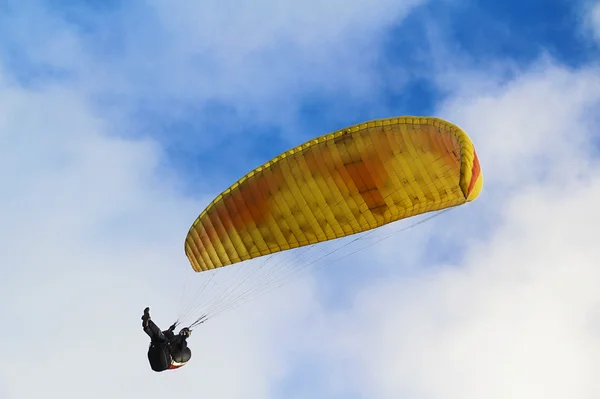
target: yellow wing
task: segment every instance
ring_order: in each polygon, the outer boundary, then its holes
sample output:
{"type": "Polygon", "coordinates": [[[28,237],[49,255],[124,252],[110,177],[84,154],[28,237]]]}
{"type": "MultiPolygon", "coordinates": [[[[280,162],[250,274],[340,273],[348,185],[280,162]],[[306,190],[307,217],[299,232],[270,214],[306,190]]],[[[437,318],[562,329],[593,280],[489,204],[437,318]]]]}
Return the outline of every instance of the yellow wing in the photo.
{"type": "Polygon", "coordinates": [[[476,153],[470,138],[457,126],[437,118],[408,116],[376,120],[352,126],[311,140],[278,156],[249,173],[213,200],[192,225],[185,240],[185,251],[194,271],[204,271],[273,253],[333,239],[365,231],[405,218],[463,204],[476,198],[482,189],[483,179],[476,153]]]}

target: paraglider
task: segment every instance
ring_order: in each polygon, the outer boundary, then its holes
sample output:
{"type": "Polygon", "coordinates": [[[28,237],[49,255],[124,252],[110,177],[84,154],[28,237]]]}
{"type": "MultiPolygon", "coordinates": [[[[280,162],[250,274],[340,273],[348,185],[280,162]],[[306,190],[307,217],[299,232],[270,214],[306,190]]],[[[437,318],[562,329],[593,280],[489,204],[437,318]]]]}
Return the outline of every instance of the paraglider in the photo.
{"type": "Polygon", "coordinates": [[[457,206],[476,199],[482,188],[483,180],[478,158],[470,138],[458,127],[439,118],[407,116],[375,120],[356,125],[313,139],[274,158],[247,174],[214,199],[193,223],[185,240],[185,252],[195,272],[202,272],[270,254],[314,244],[371,230],[392,222],[429,212],[457,206]]]}
{"type": "Polygon", "coordinates": [[[159,372],[167,370],[176,369],[185,365],[191,359],[191,350],[187,345],[187,339],[191,334],[191,330],[186,327],[182,328],[177,335],[173,334],[177,324],[171,325],[168,330],[162,331],[151,319],[148,306],[144,311],[142,318],[142,327],[151,340],[147,355],[152,370],[159,372]]]}
{"type": "MultiPolygon", "coordinates": [[[[308,257],[273,262],[268,269],[265,264],[276,255],[284,256],[290,252],[324,246],[351,236],[365,236],[397,221],[460,206],[476,199],[483,188],[483,176],[475,148],[466,133],[454,124],[435,117],[404,116],[370,121],[345,128],[313,139],[283,153],[251,171],[216,197],[195,220],[185,238],[185,252],[193,270],[210,276],[194,298],[203,308],[200,317],[190,324],[192,328],[251,299],[259,291],[275,286],[295,272],[317,262],[322,256],[309,262],[308,257]],[[217,272],[235,269],[238,265],[268,255],[267,260],[244,276],[236,272],[227,283],[219,285],[223,292],[202,302],[198,300],[217,272]],[[300,265],[295,271],[288,267],[290,263],[300,265]],[[257,278],[254,284],[247,283],[252,275],[257,278]]],[[[151,338],[155,370],[176,367],[180,359],[165,349],[163,336],[172,335],[175,324],[164,333],[151,322],[148,315],[146,331],[151,338]]],[[[179,320],[193,310],[193,305],[181,313],[179,320]]],[[[187,362],[192,353],[187,348],[187,362]]]]}

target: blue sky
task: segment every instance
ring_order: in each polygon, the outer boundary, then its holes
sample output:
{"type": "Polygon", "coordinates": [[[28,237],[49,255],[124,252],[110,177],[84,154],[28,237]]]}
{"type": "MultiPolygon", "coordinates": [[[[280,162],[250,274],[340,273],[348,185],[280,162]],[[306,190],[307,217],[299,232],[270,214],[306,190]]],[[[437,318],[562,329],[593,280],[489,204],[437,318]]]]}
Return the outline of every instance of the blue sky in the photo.
{"type": "MultiPolygon", "coordinates": [[[[26,86],[78,81],[88,72],[78,70],[75,59],[58,63],[37,58],[29,46],[23,46],[23,36],[32,41],[41,40],[54,25],[74,34],[85,49],[86,57],[100,64],[100,69],[118,80],[127,80],[131,88],[123,92],[108,85],[94,88],[90,94],[97,103],[97,112],[108,113],[125,104],[127,127],[117,130],[121,135],[150,136],[161,143],[168,153],[168,161],[186,174],[191,168],[210,171],[201,175],[206,179],[226,179],[231,176],[241,176],[246,171],[301,141],[345,125],[392,114],[434,114],[438,102],[447,94],[432,78],[441,66],[432,61],[432,54],[441,48],[453,68],[464,66],[488,66],[500,60],[513,62],[521,66],[535,63],[543,53],[563,64],[576,68],[598,57],[598,49],[594,42],[573,27],[580,25],[581,11],[575,3],[564,1],[545,2],[528,0],[503,2],[449,1],[427,2],[416,7],[404,19],[392,20],[369,41],[374,54],[365,67],[367,79],[374,84],[366,97],[345,80],[333,81],[328,91],[311,85],[288,92],[278,92],[276,81],[265,77],[255,84],[265,88],[267,103],[252,102],[253,107],[261,107],[266,119],[253,117],[252,110],[238,104],[246,95],[247,88],[221,90],[217,87],[212,94],[170,92],[155,77],[164,74],[176,74],[178,65],[167,60],[154,60],[157,50],[173,57],[200,76],[210,76],[211,68],[218,68],[218,60],[209,53],[175,54],[170,51],[169,32],[160,22],[160,11],[142,3],[113,1],[23,2],[29,6],[5,5],[7,30],[2,46],[6,66],[17,81],[26,86]],[[34,18],[42,13],[49,22],[30,32],[26,24],[16,25],[25,18],[34,18]],[[219,168],[207,167],[222,158],[240,157],[241,150],[248,164],[229,163],[219,168]],[[209,141],[205,146],[189,146],[191,140],[209,141]],[[281,110],[273,107],[281,98],[284,102],[281,110]],[[216,138],[204,132],[220,131],[216,138]]],[[[267,63],[276,60],[289,81],[307,81],[312,74],[327,76],[330,71],[306,59],[290,57],[289,41],[272,36],[270,45],[258,47],[256,54],[249,54],[250,63],[245,74],[252,78],[258,67],[268,74],[267,63]],[[298,61],[304,68],[293,68],[298,61]]],[[[257,16],[249,26],[230,27],[235,36],[242,37],[244,30],[259,22],[257,16]]],[[[359,52],[362,47],[342,39],[338,45],[359,52]]]]}
{"type": "Polygon", "coordinates": [[[0,339],[16,344],[0,350],[0,358],[14,360],[0,367],[0,398],[22,399],[50,392],[66,397],[127,397],[144,391],[147,398],[193,393],[218,398],[505,398],[596,398],[600,393],[595,372],[600,366],[600,297],[596,289],[600,254],[594,239],[600,216],[596,208],[600,185],[597,151],[600,102],[600,3],[585,1],[330,0],[297,2],[268,0],[191,2],[186,0],[108,1],[0,0],[0,162],[4,187],[0,202],[3,264],[0,288],[10,300],[0,306],[2,320],[16,328],[0,332],[0,339]],[[142,309],[150,305],[156,321],[167,326],[180,310],[183,279],[199,286],[205,277],[192,274],[183,252],[183,241],[190,224],[212,198],[251,169],[305,140],[358,122],[395,115],[435,115],[459,124],[472,136],[484,169],[485,187],[479,200],[315,271],[198,328],[191,339],[194,356],[190,364],[174,373],[153,374],[146,362],[147,340],[138,325],[142,309]],[[42,333],[39,326],[53,326],[53,333],[42,333]]]}

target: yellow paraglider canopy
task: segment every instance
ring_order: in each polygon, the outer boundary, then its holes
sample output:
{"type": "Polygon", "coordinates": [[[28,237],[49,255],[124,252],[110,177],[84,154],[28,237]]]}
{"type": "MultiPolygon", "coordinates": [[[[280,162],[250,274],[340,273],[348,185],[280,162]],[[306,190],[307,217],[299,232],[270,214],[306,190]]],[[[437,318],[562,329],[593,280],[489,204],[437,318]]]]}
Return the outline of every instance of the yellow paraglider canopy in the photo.
{"type": "Polygon", "coordinates": [[[472,141],[459,127],[438,118],[405,116],[375,120],[353,126],[313,139],[278,156],[250,172],[213,200],[194,222],[185,240],[185,251],[194,271],[205,271],[261,256],[325,241],[373,229],[398,220],[463,204],[476,199],[482,189],[483,179],[478,159],[472,141]]]}

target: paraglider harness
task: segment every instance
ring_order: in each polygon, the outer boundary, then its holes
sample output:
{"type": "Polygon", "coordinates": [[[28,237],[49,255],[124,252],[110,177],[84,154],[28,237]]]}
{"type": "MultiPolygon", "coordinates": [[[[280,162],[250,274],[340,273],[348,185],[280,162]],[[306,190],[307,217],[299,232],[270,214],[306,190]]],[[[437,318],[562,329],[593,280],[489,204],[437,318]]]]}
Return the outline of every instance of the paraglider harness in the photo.
{"type": "Polygon", "coordinates": [[[165,331],[161,331],[155,323],[150,319],[149,312],[149,308],[146,308],[142,317],[142,325],[145,331],[151,338],[147,356],[152,370],[158,372],[175,369],[183,366],[191,359],[191,350],[187,345],[187,339],[191,334],[193,328],[203,323],[208,319],[207,315],[203,315],[187,327],[182,328],[177,336],[173,332],[179,323],[179,320],[174,323],[165,331]]]}
{"type": "Polygon", "coordinates": [[[183,328],[177,336],[173,332],[175,324],[167,330],[161,332],[167,340],[163,341],[151,341],[148,354],[151,367],[154,371],[162,371],[168,369],[170,370],[179,368],[186,364],[191,356],[191,352],[187,345],[186,339],[190,336],[191,332],[190,328],[183,328]]]}

